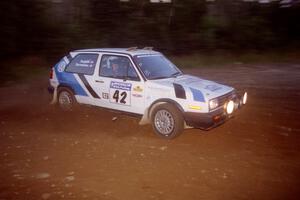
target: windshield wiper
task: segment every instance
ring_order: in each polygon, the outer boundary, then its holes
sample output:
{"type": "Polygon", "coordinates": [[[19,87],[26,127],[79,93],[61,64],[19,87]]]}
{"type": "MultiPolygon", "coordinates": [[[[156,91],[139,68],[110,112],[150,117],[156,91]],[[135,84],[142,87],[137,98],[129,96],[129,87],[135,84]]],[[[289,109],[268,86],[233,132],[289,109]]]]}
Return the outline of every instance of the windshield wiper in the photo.
{"type": "Polygon", "coordinates": [[[183,74],[181,73],[183,72],[178,72],[180,71],[173,73],[171,76],[176,78],[177,77],[183,74]]]}
{"type": "Polygon", "coordinates": [[[175,78],[183,74],[181,73],[183,72],[178,72],[180,71],[176,72],[172,74],[169,76],[160,76],[152,78],[150,79],[153,80],[159,79],[170,78],[175,77],[175,78]]]}
{"type": "Polygon", "coordinates": [[[161,76],[157,77],[151,78],[151,80],[162,79],[167,78],[171,78],[168,76],[161,76]]]}

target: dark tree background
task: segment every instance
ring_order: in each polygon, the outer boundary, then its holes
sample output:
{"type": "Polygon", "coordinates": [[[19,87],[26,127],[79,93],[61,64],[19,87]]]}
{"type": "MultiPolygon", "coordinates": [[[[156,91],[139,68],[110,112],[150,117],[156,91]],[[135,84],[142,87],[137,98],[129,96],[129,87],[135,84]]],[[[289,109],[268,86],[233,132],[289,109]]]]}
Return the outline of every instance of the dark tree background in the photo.
{"type": "Polygon", "coordinates": [[[122,2],[118,0],[6,0],[0,2],[0,17],[1,21],[0,44],[1,58],[19,55],[46,55],[57,56],[65,53],[73,49],[83,48],[106,47],[153,46],[157,49],[170,53],[190,53],[203,50],[208,51],[213,51],[217,49],[224,49],[232,51],[251,50],[276,50],[295,49],[300,47],[300,1],[285,1],[275,0],[268,3],[262,3],[257,1],[227,0],[206,1],[202,0],[173,0],[172,4],[152,3],[147,0],[131,0],[127,2],[122,2]]]}

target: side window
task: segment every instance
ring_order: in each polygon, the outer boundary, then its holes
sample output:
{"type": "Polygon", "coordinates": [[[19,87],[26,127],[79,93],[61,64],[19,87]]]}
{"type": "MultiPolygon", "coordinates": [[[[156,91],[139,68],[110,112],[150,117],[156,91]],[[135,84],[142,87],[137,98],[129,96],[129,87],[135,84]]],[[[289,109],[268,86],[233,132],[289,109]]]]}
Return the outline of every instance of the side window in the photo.
{"type": "Polygon", "coordinates": [[[98,58],[98,54],[78,54],[70,63],[67,67],[65,71],[68,72],[84,74],[89,75],[93,75],[96,63],[98,58]]]}
{"type": "Polygon", "coordinates": [[[103,55],[101,61],[99,74],[100,76],[109,77],[120,79],[139,80],[140,80],[132,64],[128,58],[124,56],[107,55],[103,55]]]}

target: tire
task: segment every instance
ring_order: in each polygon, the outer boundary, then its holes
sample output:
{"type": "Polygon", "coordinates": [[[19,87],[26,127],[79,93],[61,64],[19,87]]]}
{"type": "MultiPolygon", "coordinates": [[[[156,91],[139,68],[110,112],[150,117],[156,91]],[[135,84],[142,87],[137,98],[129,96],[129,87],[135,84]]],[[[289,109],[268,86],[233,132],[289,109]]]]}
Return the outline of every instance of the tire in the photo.
{"type": "Polygon", "coordinates": [[[62,87],[58,89],[58,96],[57,98],[58,106],[61,110],[66,111],[73,111],[75,108],[77,104],[76,100],[72,91],[69,89],[65,87],[62,87]]]}
{"type": "Polygon", "coordinates": [[[178,136],[183,132],[184,126],[184,120],[182,114],[176,107],[171,104],[167,103],[165,103],[159,105],[155,107],[151,115],[151,120],[153,129],[156,134],[161,137],[167,139],[172,139],[178,136]]]}

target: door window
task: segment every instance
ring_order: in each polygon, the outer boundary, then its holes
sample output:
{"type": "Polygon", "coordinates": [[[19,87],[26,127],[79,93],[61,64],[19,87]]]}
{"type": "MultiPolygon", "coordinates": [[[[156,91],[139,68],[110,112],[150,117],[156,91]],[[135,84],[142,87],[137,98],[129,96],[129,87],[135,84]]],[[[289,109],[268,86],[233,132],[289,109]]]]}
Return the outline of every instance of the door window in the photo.
{"type": "Polygon", "coordinates": [[[82,74],[89,75],[93,75],[94,71],[98,56],[98,54],[77,54],[79,55],[75,56],[68,66],[66,68],[66,72],[69,72],[82,74]]]}
{"type": "Polygon", "coordinates": [[[126,79],[135,81],[139,81],[140,80],[131,62],[128,58],[128,57],[123,56],[107,55],[103,55],[101,60],[100,67],[99,75],[101,76],[114,78],[117,79],[126,79]]]}

